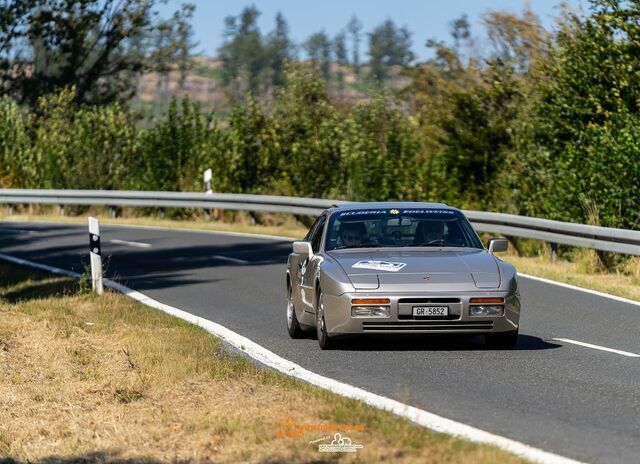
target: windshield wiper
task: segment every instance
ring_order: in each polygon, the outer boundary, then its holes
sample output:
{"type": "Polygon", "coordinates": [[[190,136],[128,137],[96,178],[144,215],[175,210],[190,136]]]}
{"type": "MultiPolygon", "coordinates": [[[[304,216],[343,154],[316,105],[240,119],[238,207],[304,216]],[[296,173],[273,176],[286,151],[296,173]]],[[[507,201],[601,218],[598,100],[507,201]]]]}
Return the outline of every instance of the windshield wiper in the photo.
{"type": "Polygon", "coordinates": [[[340,249],[357,248],[375,248],[384,247],[387,245],[375,244],[370,243],[368,244],[362,244],[349,246],[345,245],[335,247],[334,249],[336,250],[340,249]]]}
{"type": "Polygon", "coordinates": [[[413,244],[408,246],[417,247],[468,247],[465,245],[457,245],[445,243],[421,243],[417,244],[413,244]]]}

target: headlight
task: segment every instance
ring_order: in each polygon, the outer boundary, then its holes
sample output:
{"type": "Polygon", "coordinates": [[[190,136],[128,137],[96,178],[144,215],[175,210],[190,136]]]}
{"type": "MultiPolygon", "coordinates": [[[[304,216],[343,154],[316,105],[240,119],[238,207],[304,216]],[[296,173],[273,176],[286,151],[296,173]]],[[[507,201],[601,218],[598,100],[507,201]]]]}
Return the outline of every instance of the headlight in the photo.
{"type": "Polygon", "coordinates": [[[502,316],[504,313],[504,307],[501,305],[478,305],[476,306],[470,306],[470,316],[502,316]]]}
{"type": "Polygon", "coordinates": [[[352,317],[390,317],[390,306],[352,306],[351,311],[352,317]]]}

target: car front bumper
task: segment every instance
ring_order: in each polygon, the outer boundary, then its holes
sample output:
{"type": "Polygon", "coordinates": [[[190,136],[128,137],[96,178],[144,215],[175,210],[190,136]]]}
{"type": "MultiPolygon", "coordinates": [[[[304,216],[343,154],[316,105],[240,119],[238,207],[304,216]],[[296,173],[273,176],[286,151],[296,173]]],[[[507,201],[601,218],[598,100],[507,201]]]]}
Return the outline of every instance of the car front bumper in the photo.
{"type": "Polygon", "coordinates": [[[353,334],[423,334],[427,333],[458,334],[483,334],[513,332],[519,328],[520,304],[519,295],[506,292],[477,292],[438,293],[382,294],[378,292],[369,294],[358,292],[346,293],[340,296],[324,295],[324,314],[328,332],[332,335],[353,334]],[[390,317],[352,317],[351,312],[351,300],[357,298],[390,298],[390,317]],[[504,314],[500,316],[470,316],[470,299],[475,297],[504,297],[504,314]],[[412,306],[449,306],[449,316],[418,318],[412,317],[412,306]]]}

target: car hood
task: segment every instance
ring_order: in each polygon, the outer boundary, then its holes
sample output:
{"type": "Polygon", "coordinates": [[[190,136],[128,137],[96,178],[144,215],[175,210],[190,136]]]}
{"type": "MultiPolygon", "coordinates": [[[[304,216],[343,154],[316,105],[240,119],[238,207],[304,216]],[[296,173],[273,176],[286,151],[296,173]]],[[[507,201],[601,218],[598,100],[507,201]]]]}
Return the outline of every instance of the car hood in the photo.
{"type": "Polygon", "coordinates": [[[330,256],[337,261],[349,278],[356,290],[412,292],[437,291],[471,291],[477,289],[494,289],[500,287],[500,275],[498,265],[494,257],[483,250],[437,249],[431,250],[400,250],[394,249],[378,250],[360,250],[344,250],[328,252],[330,256]]]}

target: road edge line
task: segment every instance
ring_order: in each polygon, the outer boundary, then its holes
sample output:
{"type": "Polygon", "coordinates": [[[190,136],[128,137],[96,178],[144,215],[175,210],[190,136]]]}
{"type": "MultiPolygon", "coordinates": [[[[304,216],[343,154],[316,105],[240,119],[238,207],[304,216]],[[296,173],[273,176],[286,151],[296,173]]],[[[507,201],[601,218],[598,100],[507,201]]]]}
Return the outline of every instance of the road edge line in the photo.
{"type": "MultiPolygon", "coordinates": [[[[219,324],[158,301],[142,293],[109,279],[104,279],[104,286],[113,289],[138,302],[178,318],[202,328],[233,346],[259,362],[282,373],[348,398],[359,400],[369,405],[392,413],[434,431],[466,439],[473,442],[493,445],[499,448],[535,462],[554,464],[584,464],[578,461],[536,448],[526,444],[467,425],[365,390],[312,372],[278,355],[245,337],[219,324]]],[[[81,277],[80,273],[42,264],[0,253],[0,259],[17,264],[41,270],[55,274],[73,277],[81,277]]]]}
{"type": "Polygon", "coordinates": [[[592,349],[605,352],[613,353],[627,357],[638,358],[640,357],[640,354],[634,353],[628,351],[616,349],[581,341],[565,338],[550,338],[553,340],[575,345],[592,349]]]}

